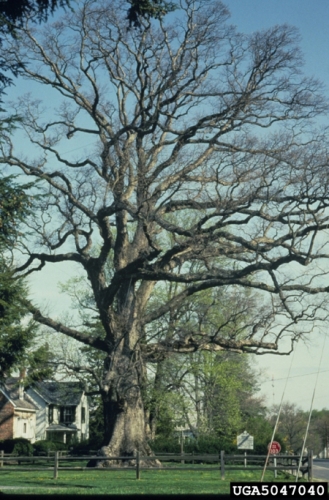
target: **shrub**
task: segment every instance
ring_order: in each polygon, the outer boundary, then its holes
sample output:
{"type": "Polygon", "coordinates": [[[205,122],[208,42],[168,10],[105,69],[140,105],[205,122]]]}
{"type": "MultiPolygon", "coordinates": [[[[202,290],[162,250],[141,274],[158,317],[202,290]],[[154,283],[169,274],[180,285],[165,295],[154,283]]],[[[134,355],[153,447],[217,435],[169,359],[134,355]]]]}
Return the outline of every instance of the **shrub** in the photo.
{"type": "Polygon", "coordinates": [[[209,454],[215,454],[219,455],[223,449],[226,453],[233,453],[236,451],[236,447],[234,445],[230,440],[216,437],[208,436],[199,436],[199,438],[197,439],[190,440],[184,443],[184,450],[186,453],[209,454]]]}
{"type": "Polygon", "coordinates": [[[70,454],[74,456],[77,455],[83,455],[87,454],[92,450],[98,450],[101,446],[101,444],[94,441],[87,440],[83,440],[83,441],[75,443],[70,445],[70,454]]]}
{"type": "Polygon", "coordinates": [[[149,442],[149,444],[153,452],[158,453],[180,453],[180,445],[177,438],[169,438],[161,436],[157,436],[154,440],[149,442]]]}
{"type": "Polygon", "coordinates": [[[23,438],[16,438],[10,439],[5,440],[0,443],[0,450],[4,450],[4,454],[12,454],[20,456],[32,456],[34,450],[32,444],[27,439],[23,438]]]}
{"type": "Polygon", "coordinates": [[[66,450],[67,449],[67,445],[65,443],[61,442],[52,441],[46,440],[38,440],[40,441],[36,441],[33,445],[34,451],[34,455],[38,456],[39,455],[47,455],[48,451],[66,450]]]}
{"type": "MultiPolygon", "coordinates": [[[[220,454],[221,450],[223,450],[227,453],[236,453],[236,447],[232,441],[210,436],[201,436],[197,439],[191,439],[185,440],[183,449],[185,453],[206,454],[220,454]]],[[[178,437],[174,438],[168,438],[161,436],[159,436],[149,443],[152,450],[156,453],[181,453],[181,446],[179,442],[178,437]]]]}

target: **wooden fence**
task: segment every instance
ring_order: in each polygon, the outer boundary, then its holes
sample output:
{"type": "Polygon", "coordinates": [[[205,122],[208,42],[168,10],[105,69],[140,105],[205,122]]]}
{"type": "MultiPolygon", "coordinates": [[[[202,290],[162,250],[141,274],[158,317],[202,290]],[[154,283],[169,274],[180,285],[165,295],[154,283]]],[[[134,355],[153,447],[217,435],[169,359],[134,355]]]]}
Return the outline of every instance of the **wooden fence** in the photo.
{"type": "MultiPolygon", "coordinates": [[[[76,471],[80,470],[87,471],[136,470],[136,479],[140,478],[141,470],[154,470],[154,467],[149,467],[140,464],[156,458],[162,462],[174,461],[184,464],[187,462],[196,463],[216,463],[217,465],[213,467],[207,467],[207,470],[213,470],[220,471],[221,479],[225,479],[225,472],[233,470],[262,470],[266,459],[265,455],[231,455],[221,451],[220,455],[216,454],[160,454],[152,456],[141,456],[138,451],[135,457],[128,458],[135,461],[135,465],[124,467],[115,466],[99,468],[80,466],[64,466],[59,464],[65,462],[93,460],[99,461],[106,460],[127,460],[127,457],[100,457],[96,455],[80,456],[74,456],[62,455],[63,452],[58,451],[54,452],[53,456],[36,456],[30,457],[6,455],[0,450],[0,471],[42,471],[46,470],[53,471],[53,478],[57,479],[60,471],[76,471]],[[15,467],[16,463],[21,464],[28,463],[52,462],[52,466],[33,467],[33,469],[21,466],[15,467]],[[14,461],[14,465],[7,465],[14,461]],[[240,461],[241,465],[237,465],[240,461]]],[[[300,455],[275,455],[275,462],[272,458],[267,466],[267,470],[282,471],[293,473],[298,470],[298,464],[300,459],[300,455]]],[[[308,480],[312,482],[313,476],[313,461],[311,450],[308,454],[302,457],[302,464],[300,468],[300,473],[308,475],[308,480]]],[[[167,467],[162,466],[160,470],[191,470],[195,471],[200,470],[205,471],[204,467],[191,466],[177,467],[173,466],[167,467]]]]}
{"type": "MultiPolygon", "coordinates": [[[[309,482],[313,480],[313,452],[311,449],[306,456],[302,456],[301,465],[299,468],[300,455],[272,455],[267,466],[266,470],[290,472],[288,473],[297,474],[298,469],[302,475],[307,474],[309,482]]],[[[249,470],[258,470],[264,467],[266,456],[262,455],[226,455],[224,451],[221,451],[221,478],[225,479],[225,471],[230,470],[245,470],[247,466],[249,470]],[[242,466],[236,466],[234,462],[243,462],[242,466]]]]}

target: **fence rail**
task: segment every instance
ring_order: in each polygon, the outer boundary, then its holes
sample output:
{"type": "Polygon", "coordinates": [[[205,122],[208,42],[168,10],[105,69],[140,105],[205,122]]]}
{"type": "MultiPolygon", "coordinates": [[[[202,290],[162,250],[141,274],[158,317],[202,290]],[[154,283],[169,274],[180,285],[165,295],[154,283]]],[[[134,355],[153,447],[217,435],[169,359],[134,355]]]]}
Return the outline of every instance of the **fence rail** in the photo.
{"type": "MultiPolygon", "coordinates": [[[[212,463],[217,462],[217,467],[207,467],[207,470],[213,470],[220,471],[221,480],[225,480],[225,471],[238,470],[245,470],[247,466],[249,470],[261,470],[265,463],[266,456],[262,455],[233,455],[227,454],[223,451],[219,454],[187,454],[183,453],[179,454],[169,454],[165,453],[151,456],[143,456],[138,452],[134,457],[121,456],[101,457],[96,455],[76,456],[61,455],[62,452],[56,451],[53,456],[36,456],[30,457],[7,455],[2,450],[0,453],[0,472],[12,470],[19,471],[53,471],[53,478],[57,479],[60,471],[76,471],[81,470],[85,471],[136,470],[136,479],[140,479],[140,472],[143,470],[150,470],[155,468],[144,465],[145,462],[157,459],[163,462],[168,461],[175,461],[183,463],[190,462],[203,462],[212,463]],[[60,463],[74,461],[78,462],[87,460],[106,461],[128,460],[136,463],[123,468],[114,466],[98,468],[82,466],[76,466],[72,467],[60,465],[60,463]],[[30,468],[19,466],[15,468],[16,462],[23,463],[52,462],[51,466],[36,467],[30,468]],[[5,466],[10,462],[14,462],[14,465],[5,466]],[[240,462],[244,465],[234,465],[240,462]]],[[[274,471],[297,471],[300,455],[276,455],[274,465],[269,465],[266,469],[274,471]]],[[[300,471],[303,475],[308,474],[308,481],[312,481],[313,469],[313,461],[311,450],[307,455],[303,456],[300,471]]],[[[169,467],[162,466],[160,470],[182,470],[182,468],[173,466],[169,467]]],[[[193,467],[185,466],[183,470],[205,470],[204,467],[193,467]]]]}
{"type": "MultiPolygon", "coordinates": [[[[311,449],[307,455],[303,456],[301,462],[301,467],[298,466],[300,458],[300,455],[273,455],[270,460],[273,459],[273,465],[268,465],[266,470],[281,471],[287,471],[292,473],[299,470],[303,475],[307,474],[309,482],[313,480],[313,452],[311,449]]],[[[265,465],[266,456],[262,455],[249,455],[245,456],[237,455],[226,455],[224,451],[221,451],[221,478],[225,479],[225,470],[242,470],[246,468],[246,461],[254,463],[258,461],[260,466],[248,466],[248,470],[257,470],[265,465]],[[225,462],[235,462],[238,461],[244,461],[244,466],[237,466],[225,465],[225,462]]]]}

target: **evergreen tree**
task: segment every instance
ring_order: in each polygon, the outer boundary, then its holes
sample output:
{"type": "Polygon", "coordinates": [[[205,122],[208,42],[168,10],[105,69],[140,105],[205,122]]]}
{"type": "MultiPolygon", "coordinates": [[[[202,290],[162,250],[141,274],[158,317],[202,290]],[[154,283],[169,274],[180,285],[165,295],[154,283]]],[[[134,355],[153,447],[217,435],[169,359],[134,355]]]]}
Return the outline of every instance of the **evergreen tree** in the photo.
{"type": "MultiPolygon", "coordinates": [[[[26,191],[33,185],[32,183],[20,185],[15,181],[15,176],[0,177],[0,251],[2,252],[6,249],[13,248],[21,235],[19,229],[19,223],[31,214],[31,207],[32,199],[27,196],[26,191]]],[[[9,128],[13,128],[11,124],[9,128]]]]}
{"type": "Polygon", "coordinates": [[[22,282],[17,280],[13,280],[10,270],[6,265],[3,258],[1,259],[0,286],[0,377],[3,378],[8,374],[10,370],[19,360],[22,354],[28,346],[29,340],[30,327],[24,328],[21,324],[21,320],[26,312],[20,303],[21,297],[26,293],[22,282]]]}
{"type": "Polygon", "coordinates": [[[26,303],[28,292],[27,287],[23,280],[13,275],[10,258],[13,248],[18,245],[23,236],[20,225],[22,221],[31,215],[32,201],[26,194],[26,190],[30,188],[32,184],[19,185],[15,180],[14,176],[0,177],[0,379],[4,378],[9,374],[11,369],[25,366],[30,368],[27,381],[43,378],[50,375],[50,370],[46,363],[49,356],[49,351],[46,346],[35,347],[37,327],[36,322],[27,319],[28,311],[26,303]]]}
{"type": "Polygon", "coordinates": [[[21,25],[24,20],[25,19],[34,15],[38,21],[43,21],[47,20],[49,13],[53,13],[56,8],[66,6],[64,5],[69,5],[69,0],[16,0],[14,1],[4,1],[0,3],[0,29],[3,31],[13,31],[15,27],[21,25]]]}

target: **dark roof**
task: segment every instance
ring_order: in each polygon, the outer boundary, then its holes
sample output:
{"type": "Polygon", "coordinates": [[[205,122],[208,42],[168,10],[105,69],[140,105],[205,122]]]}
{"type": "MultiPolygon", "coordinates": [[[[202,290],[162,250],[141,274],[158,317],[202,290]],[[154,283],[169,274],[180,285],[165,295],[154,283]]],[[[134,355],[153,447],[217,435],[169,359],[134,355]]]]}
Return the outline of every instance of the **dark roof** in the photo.
{"type": "Polygon", "coordinates": [[[7,379],[3,385],[3,388],[7,397],[11,398],[10,399],[18,409],[22,409],[36,411],[37,407],[33,404],[25,393],[23,393],[23,398],[19,397],[19,377],[12,377],[7,379]]]}
{"type": "Polygon", "coordinates": [[[65,405],[69,406],[78,405],[81,399],[84,389],[84,385],[80,382],[70,382],[48,381],[39,382],[33,383],[32,388],[49,404],[65,405]]]}
{"type": "Polygon", "coordinates": [[[55,424],[50,424],[46,429],[46,431],[50,432],[76,432],[79,430],[76,425],[72,424],[67,425],[55,424]]]}

